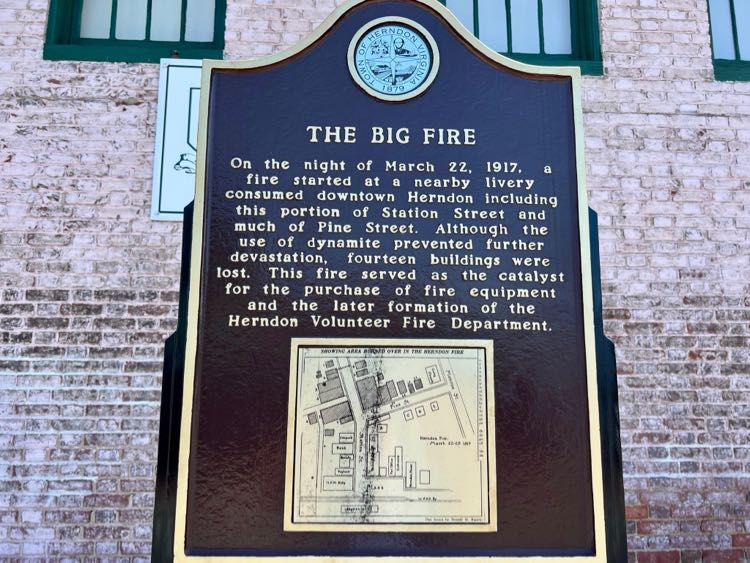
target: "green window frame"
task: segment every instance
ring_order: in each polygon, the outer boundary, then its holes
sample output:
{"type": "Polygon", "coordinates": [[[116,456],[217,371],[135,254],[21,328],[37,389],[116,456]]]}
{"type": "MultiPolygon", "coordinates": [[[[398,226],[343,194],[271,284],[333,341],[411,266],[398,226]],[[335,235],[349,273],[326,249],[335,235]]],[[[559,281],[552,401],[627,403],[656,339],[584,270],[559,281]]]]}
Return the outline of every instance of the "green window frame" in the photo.
{"type": "MultiPolygon", "coordinates": [[[[115,38],[115,31],[118,0],[112,1],[109,38],[103,39],[84,38],[80,36],[81,20],[84,0],[50,0],[47,30],[43,53],[43,58],[47,60],[66,60],[158,63],[161,58],[188,58],[199,59],[208,58],[223,59],[226,4],[226,0],[215,0],[213,42],[197,42],[185,40],[187,0],[181,1],[180,28],[180,41],[128,40],[115,38]]],[[[152,9],[152,0],[147,0],[145,38],[150,35],[152,9]]],[[[130,0],[119,0],[126,3],[130,0]]]]}
{"type": "MultiPolygon", "coordinates": [[[[603,75],[603,68],[600,41],[598,13],[596,0],[569,0],[571,53],[567,54],[551,54],[545,52],[544,41],[544,15],[543,0],[523,0],[537,3],[537,18],[539,45],[539,53],[529,53],[513,52],[512,0],[494,0],[500,3],[506,14],[505,21],[495,23],[482,15],[480,0],[459,0],[472,4],[473,21],[467,27],[481,40],[483,36],[483,31],[493,25],[505,25],[508,51],[499,51],[505,55],[525,63],[558,66],[580,66],[582,74],[593,75],[603,75]]],[[[442,4],[450,7],[448,0],[439,0],[442,4]]]]}
{"type": "Polygon", "coordinates": [[[709,18],[714,71],[715,79],[722,80],[750,81],[750,0],[708,0],[709,18]]]}

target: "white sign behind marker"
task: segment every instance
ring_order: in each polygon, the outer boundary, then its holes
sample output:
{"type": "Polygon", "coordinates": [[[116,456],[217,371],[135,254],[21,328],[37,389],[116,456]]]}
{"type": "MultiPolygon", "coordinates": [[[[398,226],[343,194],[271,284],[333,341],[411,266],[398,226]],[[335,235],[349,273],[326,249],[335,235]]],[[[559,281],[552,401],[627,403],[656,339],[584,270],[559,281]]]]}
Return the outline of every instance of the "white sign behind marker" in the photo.
{"type": "Polygon", "coordinates": [[[161,59],[157,113],[157,125],[153,177],[151,217],[156,220],[182,220],[184,207],[193,200],[195,187],[195,168],[197,144],[197,132],[201,71],[202,60],[180,59],[161,59]]]}

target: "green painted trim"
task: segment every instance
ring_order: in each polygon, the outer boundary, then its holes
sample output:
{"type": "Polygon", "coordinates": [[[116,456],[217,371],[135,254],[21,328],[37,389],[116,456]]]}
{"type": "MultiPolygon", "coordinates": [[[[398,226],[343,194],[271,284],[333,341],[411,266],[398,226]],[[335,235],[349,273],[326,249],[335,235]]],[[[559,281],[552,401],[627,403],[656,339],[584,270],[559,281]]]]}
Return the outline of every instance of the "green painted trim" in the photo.
{"type": "Polygon", "coordinates": [[[83,4],[84,0],[74,0],[71,23],[70,37],[80,37],[82,20],[83,4]]]}
{"type": "MultiPolygon", "coordinates": [[[[214,42],[217,48],[223,51],[225,44],[224,38],[225,36],[226,14],[226,8],[227,4],[226,0],[215,0],[214,25],[214,42]]],[[[213,57],[216,58],[223,58],[223,56],[213,57]]]]}
{"type": "MultiPolygon", "coordinates": [[[[223,59],[226,10],[226,0],[216,0],[215,9],[214,41],[209,43],[188,42],[138,41],[107,39],[88,39],[80,38],[80,8],[82,2],[72,2],[68,0],[50,0],[47,32],[43,53],[43,60],[67,60],[159,63],[161,58],[223,59]]],[[[116,8],[116,0],[113,3],[113,15],[116,8]]],[[[114,26],[110,31],[114,34],[114,26]]]]}
{"type": "Polygon", "coordinates": [[[506,35],[508,54],[510,54],[513,52],[512,37],[511,4],[511,0],[505,0],[506,20],[505,18],[506,26],[506,35]]]}
{"type": "Polygon", "coordinates": [[[146,15],[145,39],[151,41],[151,30],[152,14],[153,4],[152,0],[147,0],[146,15]]]}
{"type": "Polygon", "coordinates": [[[185,41],[186,28],[187,10],[187,0],[182,0],[181,5],[180,36],[180,43],[185,41]]]}
{"type": "Polygon", "coordinates": [[[735,51],[735,56],[736,60],[740,60],[741,55],[740,52],[739,35],[735,8],[735,4],[734,0],[729,0],[733,42],[735,51]]]}
{"type": "MultiPolygon", "coordinates": [[[[43,58],[47,60],[109,61],[114,62],[134,62],[159,63],[161,58],[167,58],[174,57],[175,46],[159,47],[151,45],[119,45],[113,44],[97,46],[91,45],[74,45],[44,44],[43,58]]],[[[184,47],[179,50],[179,58],[201,59],[205,58],[212,59],[223,59],[223,49],[184,47]]]]}
{"type": "Polygon", "coordinates": [[[602,58],[599,23],[598,2],[594,0],[571,0],[571,25],[575,25],[575,30],[577,33],[572,34],[573,58],[601,63],[602,58]],[[573,15],[575,12],[575,20],[573,15]]]}
{"type": "Polygon", "coordinates": [[[478,38],[480,37],[479,18],[479,0],[473,0],[473,31],[474,35],[478,38]]]}
{"type": "Polygon", "coordinates": [[[543,0],[537,0],[537,7],[539,43],[539,53],[545,54],[544,35],[544,26],[543,15],[544,17],[543,8],[543,0]]]}
{"type": "Polygon", "coordinates": [[[750,81],[750,61],[738,61],[732,60],[714,59],[714,76],[716,80],[725,81],[750,81]]]}
{"type": "MultiPolygon", "coordinates": [[[[711,43],[714,71],[714,78],[718,81],[750,81],[750,61],[726,59],[716,59],[714,49],[714,31],[710,15],[711,11],[709,6],[708,12],[711,43]]],[[[732,29],[735,51],[735,56],[739,58],[739,47],[737,43],[737,33],[733,2],[729,2],[732,10],[732,29]]]]}
{"type": "MultiPolygon", "coordinates": [[[[557,66],[579,66],[583,75],[600,76],[604,74],[602,60],[598,9],[596,0],[570,0],[571,49],[573,54],[567,55],[533,54],[521,54],[513,53],[512,40],[511,0],[499,0],[504,2],[506,10],[506,30],[508,46],[508,52],[503,54],[520,61],[533,64],[557,66]]],[[[543,50],[543,8],[540,7],[538,14],[539,21],[540,45],[543,50]]],[[[475,6],[474,15],[475,35],[481,39],[478,33],[481,22],[478,16],[478,10],[475,6]]],[[[446,0],[438,0],[441,4],[446,5],[446,0]]]]}
{"type": "MultiPolygon", "coordinates": [[[[109,39],[114,41],[116,38],[116,32],[118,12],[118,0],[111,0],[110,28],[109,39]]],[[[74,35],[74,37],[80,37],[80,35],[74,35]]]]}
{"type": "Polygon", "coordinates": [[[71,33],[73,26],[73,11],[71,8],[72,4],[68,2],[59,2],[56,0],[50,0],[50,4],[48,14],[48,23],[46,35],[46,43],[66,43],[70,41],[71,33]]]}
{"type": "Polygon", "coordinates": [[[714,40],[713,37],[714,32],[711,15],[711,0],[707,0],[707,6],[709,26],[709,34],[712,54],[712,58],[715,60],[714,40]]]}
{"type": "Polygon", "coordinates": [[[603,63],[600,61],[585,60],[572,58],[568,55],[532,54],[508,54],[509,57],[524,63],[546,66],[575,66],[580,67],[582,75],[596,76],[600,76],[604,74],[603,69],[603,63]]]}

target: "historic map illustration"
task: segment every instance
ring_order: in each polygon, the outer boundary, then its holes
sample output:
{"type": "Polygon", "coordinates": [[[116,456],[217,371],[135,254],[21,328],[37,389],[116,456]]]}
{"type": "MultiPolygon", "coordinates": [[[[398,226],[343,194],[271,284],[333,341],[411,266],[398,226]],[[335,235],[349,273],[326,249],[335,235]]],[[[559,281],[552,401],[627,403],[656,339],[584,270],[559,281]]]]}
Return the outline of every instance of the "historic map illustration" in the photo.
{"type": "Polygon", "coordinates": [[[329,530],[496,531],[492,341],[485,341],[293,339],[287,472],[286,530],[329,530]]]}

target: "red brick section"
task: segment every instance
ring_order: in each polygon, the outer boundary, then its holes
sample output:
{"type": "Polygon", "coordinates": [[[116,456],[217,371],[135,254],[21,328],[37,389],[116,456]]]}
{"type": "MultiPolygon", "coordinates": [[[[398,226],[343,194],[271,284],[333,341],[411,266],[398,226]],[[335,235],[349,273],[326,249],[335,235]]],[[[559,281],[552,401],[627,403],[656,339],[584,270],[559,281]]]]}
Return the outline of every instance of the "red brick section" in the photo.
{"type": "MultiPolygon", "coordinates": [[[[0,478],[0,561],[148,561],[163,340],[175,326],[181,225],[148,219],[158,70],[156,65],[41,61],[48,0],[3,0],[0,6],[0,478]]],[[[591,205],[599,212],[606,330],[617,345],[630,562],[750,561],[750,214],[750,83],[713,81],[706,0],[599,0],[606,76],[583,79],[588,182],[591,205]]],[[[279,51],[309,33],[335,7],[331,0],[230,0],[227,12],[227,57],[254,57],[279,51]]]]}
{"type": "Polygon", "coordinates": [[[677,551],[663,551],[659,552],[641,552],[637,554],[637,563],[680,563],[680,553],[677,551]]]}
{"type": "Polygon", "coordinates": [[[742,550],[730,550],[714,550],[692,551],[688,550],[680,551],[661,551],[655,552],[643,551],[631,554],[631,560],[640,563],[699,563],[703,562],[712,563],[739,563],[746,562],[749,554],[742,550]]]}

